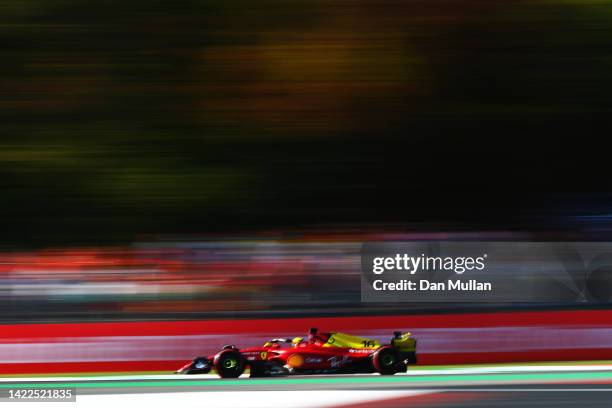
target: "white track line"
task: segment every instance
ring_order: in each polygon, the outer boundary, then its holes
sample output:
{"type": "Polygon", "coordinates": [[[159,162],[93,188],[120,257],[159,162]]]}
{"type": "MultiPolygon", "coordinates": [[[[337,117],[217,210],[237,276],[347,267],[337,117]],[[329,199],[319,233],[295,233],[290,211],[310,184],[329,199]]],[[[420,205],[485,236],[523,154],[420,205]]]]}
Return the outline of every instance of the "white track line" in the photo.
{"type": "Polygon", "coordinates": [[[321,390],[323,391],[261,391],[244,393],[227,391],[211,392],[188,392],[133,394],[127,394],[115,395],[111,394],[91,395],[77,395],[76,404],[72,402],[51,403],[47,402],[28,402],[27,408],[39,407],[46,408],[60,407],[73,408],[106,408],[110,406],[123,407],[150,407],[213,408],[316,408],[372,402],[394,398],[408,397],[434,393],[431,391],[371,391],[353,390],[349,392],[343,391],[321,390]]]}

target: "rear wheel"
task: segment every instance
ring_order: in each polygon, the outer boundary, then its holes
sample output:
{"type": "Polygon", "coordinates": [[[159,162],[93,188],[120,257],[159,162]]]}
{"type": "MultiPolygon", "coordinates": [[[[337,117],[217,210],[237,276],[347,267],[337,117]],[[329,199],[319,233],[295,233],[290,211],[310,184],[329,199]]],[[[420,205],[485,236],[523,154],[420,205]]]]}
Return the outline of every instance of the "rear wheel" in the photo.
{"type": "Polygon", "coordinates": [[[216,355],[214,361],[214,367],[220,377],[225,378],[237,378],[244,372],[245,366],[245,362],[243,356],[238,350],[232,349],[226,349],[216,355]]]}
{"type": "Polygon", "coordinates": [[[398,356],[396,352],[393,348],[389,347],[383,347],[374,353],[372,357],[372,362],[374,367],[376,371],[383,375],[392,375],[396,373],[401,371],[405,371],[405,365],[400,361],[398,356]]]}

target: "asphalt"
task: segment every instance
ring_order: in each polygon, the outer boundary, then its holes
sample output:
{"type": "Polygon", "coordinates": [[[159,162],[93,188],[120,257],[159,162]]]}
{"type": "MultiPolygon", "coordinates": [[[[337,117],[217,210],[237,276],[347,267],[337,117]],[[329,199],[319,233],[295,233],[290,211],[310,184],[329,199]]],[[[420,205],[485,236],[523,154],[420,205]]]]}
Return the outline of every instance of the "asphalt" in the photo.
{"type": "MultiPolygon", "coordinates": [[[[375,390],[430,391],[425,398],[396,398],[385,402],[384,407],[391,408],[428,406],[433,407],[582,407],[612,407],[612,368],[589,370],[579,368],[562,371],[553,368],[534,371],[518,367],[512,372],[469,372],[461,371],[450,373],[442,370],[440,375],[427,372],[422,374],[387,376],[374,375],[298,376],[256,379],[243,378],[235,379],[219,379],[212,376],[179,376],[148,379],[144,378],[116,377],[109,379],[102,377],[50,381],[43,378],[19,379],[4,379],[0,384],[0,389],[15,388],[75,388],[78,395],[110,395],[176,393],[195,392],[201,393],[224,392],[240,393],[249,392],[250,398],[257,398],[257,391],[295,391],[340,390],[349,392],[353,390],[375,390]]],[[[366,403],[351,405],[361,408],[381,405],[377,403],[366,403]]]]}

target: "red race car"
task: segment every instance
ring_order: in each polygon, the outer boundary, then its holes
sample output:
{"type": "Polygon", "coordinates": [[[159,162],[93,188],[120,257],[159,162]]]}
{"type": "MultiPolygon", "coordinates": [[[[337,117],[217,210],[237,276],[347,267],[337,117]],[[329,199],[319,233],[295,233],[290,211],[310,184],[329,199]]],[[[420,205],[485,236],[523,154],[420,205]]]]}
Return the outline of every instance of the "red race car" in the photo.
{"type": "Polygon", "coordinates": [[[197,357],[176,372],[184,374],[204,374],[210,372],[213,367],[221,378],[238,378],[248,366],[251,377],[258,377],[297,374],[307,374],[378,373],[388,375],[406,371],[408,364],[416,364],[416,340],[408,333],[394,332],[389,344],[381,345],[379,341],[336,332],[320,333],[313,327],[306,339],[299,337],[292,339],[274,339],[267,342],[261,347],[239,349],[232,345],[226,345],[217,354],[207,357],[197,357]]]}

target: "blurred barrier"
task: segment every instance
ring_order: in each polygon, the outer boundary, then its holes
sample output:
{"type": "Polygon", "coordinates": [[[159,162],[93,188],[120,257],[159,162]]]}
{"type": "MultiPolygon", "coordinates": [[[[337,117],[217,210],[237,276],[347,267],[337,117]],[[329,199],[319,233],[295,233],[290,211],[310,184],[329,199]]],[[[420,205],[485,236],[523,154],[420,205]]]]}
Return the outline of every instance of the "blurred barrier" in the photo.
{"type": "Polygon", "coordinates": [[[599,360],[612,359],[612,311],[608,310],[582,311],[524,312],[383,316],[371,316],[245,320],[230,320],[151,322],[38,324],[4,325],[0,327],[0,374],[80,372],[145,371],[173,371],[184,361],[199,355],[213,353],[228,342],[241,347],[257,345],[272,337],[297,336],[306,333],[309,327],[315,326],[324,331],[342,331],[385,340],[391,337],[393,330],[410,330],[418,340],[419,363],[424,365],[540,361],[599,360]]]}
{"type": "Polygon", "coordinates": [[[387,310],[394,306],[361,302],[361,246],[364,241],[382,239],[493,239],[510,238],[503,234],[488,235],[484,233],[466,234],[372,234],[334,235],[329,233],[324,236],[306,234],[292,239],[261,237],[207,241],[139,243],[129,247],[50,249],[26,252],[0,252],[0,321],[4,323],[32,321],[83,321],[92,318],[114,320],[175,320],[245,316],[276,317],[289,311],[292,316],[301,313],[307,316],[323,312],[338,314],[346,310],[350,313],[387,310]]]}
{"type": "Polygon", "coordinates": [[[0,308],[4,311],[2,319],[22,322],[29,319],[58,321],[85,320],[94,315],[111,319],[175,318],[169,315],[198,313],[212,315],[216,313],[266,311],[289,307],[307,309],[324,308],[341,304],[358,305],[360,301],[359,242],[287,242],[279,243],[268,240],[177,243],[165,243],[158,246],[142,244],[134,248],[108,248],[49,250],[19,253],[0,253],[0,308]]]}

